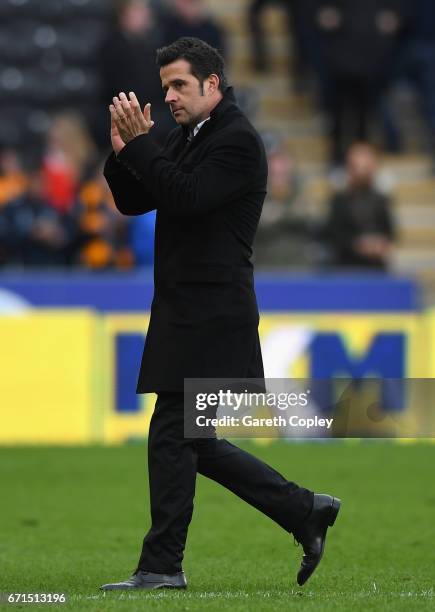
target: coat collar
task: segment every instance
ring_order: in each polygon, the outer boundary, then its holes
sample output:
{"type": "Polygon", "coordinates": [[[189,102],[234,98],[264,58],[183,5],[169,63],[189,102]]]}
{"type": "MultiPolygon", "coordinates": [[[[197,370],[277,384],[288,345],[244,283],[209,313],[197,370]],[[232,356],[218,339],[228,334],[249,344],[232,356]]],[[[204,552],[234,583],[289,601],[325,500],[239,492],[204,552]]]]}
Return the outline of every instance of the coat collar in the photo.
{"type": "MultiPolygon", "coordinates": [[[[236,105],[236,100],[232,86],[228,86],[223,94],[223,97],[210,113],[210,123],[215,123],[226,111],[230,107],[236,105]]],[[[187,126],[183,126],[183,132],[186,138],[189,132],[189,128],[187,126]]],[[[206,126],[204,125],[200,131],[195,137],[196,139],[199,135],[206,126]]]]}
{"type": "Polygon", "coordinates": [[[229,107],[236,104],[236,100],[234,95],[234,91],[232,86],[228,86],[224,93],[222,98],[215,108],[211,111],[210,115],[210,119],[213,121],[217,120],[229,107]]]}
{"type": "Polygon", "coordinates": [[[233,92],[233,88],[230,85],[225,91],[222,98],[216,106],[210,113],[210,120],[204,124],[194,138],[189,142],[186,141],[189,133],[189,128],[186,126],[182,126],[182,132],[183,136],[182,140],[183,144],[175,163],[180,163],[187,153],[188,153],[198,146],[199,143],[206,138],[210,130],[231,106],[236,106],[236,100],[233,92]]]}

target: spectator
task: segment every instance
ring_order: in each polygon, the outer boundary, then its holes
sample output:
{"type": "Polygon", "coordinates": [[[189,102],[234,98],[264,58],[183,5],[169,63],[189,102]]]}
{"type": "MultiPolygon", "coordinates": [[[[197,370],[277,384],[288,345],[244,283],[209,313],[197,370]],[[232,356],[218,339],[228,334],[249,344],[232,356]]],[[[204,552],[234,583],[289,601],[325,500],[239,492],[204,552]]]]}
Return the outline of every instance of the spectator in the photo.
{"type": "Polygon", "coordinates": [[[95,151],[94,144],[81,117],[72,113],[63,113],[55,117],[48,132],[46,151],[42,162],[45,197],[55,209],[62,213],[69,212],[77,196],[78,187],[95,159],[95,151]]]}
{"type": "MultiPolygon", "coordinates": [[[[279,4],[286,13],[285,19],[288,30],[288,43],[289,65],[291,72],[291,79],[296,81],[296,90],[304,90],[304,83],[307,79],[309,63],[308,58],[312,50],[312,17],[314,0],[278,0],[279,4]]],[[[248,10],[248,18],[251,37],[251,44],[254,69],[265,73],[270,67],[269,55],[262,25],[262,13],[268,6],[277,4],[277,0],[252,0],[248,10]]]]}
{"type": "Polygon", "coordinates": [[[331,147],[331,163],[340,165],[344,160],[344,153],[349,142],[368,139],[370,124],[379,110],[382,96],[388,83],[396,56],[398,51],[405,20],[402,0],[323,0],[319,3],[316,15],[322,61],[318,63],[323,89],[323,97],[330,123],[331,147]]]}
{"type": "Polygon", "coordinates": [[[203,0],[173,0],[172,9],[167,13],[164,23],[166,44],[169,44],[181,37],[194,37],[202,39],[214,48],[218,49],[225,59],[226,53],[224,35],[222,29],[211,16],[207,14],[203,0]]]}
{"type": "Polygon", "coordinates": [[[112,195],[102,174],[102,169],[98,168],[94,176],[88,181],[84,183],[79,193],[79,198],[72,211],[71,220],[74,229],[74,261],[77,265],[91,269],[130,268],[134,264],[133,255],[128,243],[128,220],[119,214],[114,204],[112,195]]]}
{"type": "Polygon", "coordinates": [[[408,42],[404,50],[398,72],[398,77],[406,77],[415,88],[419,95],[424,118],[428,128],[427,135],[431,155],[435,158],[435,3],[431,0],[414,0],[410,10],[409,31],[408,42]]]}
{"type": "Polygon", "coordinates": [[[145,0],[122,0],[117,11],[116,22],[106,35],[101,46],[99,64],[101,83],[101,123],[98,127],[98,142],[104,150],[110,144],[107,139],[109,118],[108,107],[113,97],[123,91],[127,93],[134,90],[142,106],[149,101],[152,106],[152,114],[154,122],[153,138],[162,143],[175,124],[164,102],[159,73],[155,59],[156,49],[165,42],[161,26],[154,17],[152,9],[145,0]]]}
{"type": "Polygon", "coordinates": [[[286,219],[291,219],[294,215],[293,211],[301,192],[301,179],[294,156],[290,155],[284,146],[280,146],[268,153],[268,166],[269,170],[268,181],[268,200],[261,218],[261,224],[270,226],[276,223],[280,223],[286,219]]]}
{"type": "Polygon", "coordinates": [[[151,266],[154,261],[154,240],[156,213],[155,210],[145,214],[132,217],[130,223],[129,241],[133,252],[135,265],[140,266],[151,266]]]}
{"type": "Polygon", "coordinates": [[[376,188],[375,179],[378,168],[378,160],[376,152],[372,146],[366,143],[356,143],[349,150],[347,160],[348,183],[346,188],[333,196],[329,206],[329,216],[326,226],[326,237],[333,255],[333,263],[338,266],[361,268],[386,269],[395,234],[390,202],[387,196],[376,188]]]}
{"type": "Polygon", "coordinates": [[[3,252],[3,263],[11,265],[23,265],[28,267],[65,265],[66,261],[66,253],[69,242],[69,237],[63,216],[45,199],[43,177],[40,170],[29,172],[27,189],[19,198],[11,201],[2,208],[0,224],[0,240],[3,252]]]}
{"type": "Polygon", "coordinates": [[[302,180],[295,160],[281,144],[268,153],[268,159],[269,174],[268,179],[268,194],[264,205],[256,240],[255,252],[257,265],[265,267],[277,267],[307,264],[307,235],[308,224],[304,215],[304,204],[302,196],[302,180]]]}
{"type": "Polygon", "coordinates": [[[12,149],[5,149],[0,154],[0,208],[5,204],[18,197],[24,192],[27,183],[27,179],[21,165],[20,159],[17,152],[12,149]]]}

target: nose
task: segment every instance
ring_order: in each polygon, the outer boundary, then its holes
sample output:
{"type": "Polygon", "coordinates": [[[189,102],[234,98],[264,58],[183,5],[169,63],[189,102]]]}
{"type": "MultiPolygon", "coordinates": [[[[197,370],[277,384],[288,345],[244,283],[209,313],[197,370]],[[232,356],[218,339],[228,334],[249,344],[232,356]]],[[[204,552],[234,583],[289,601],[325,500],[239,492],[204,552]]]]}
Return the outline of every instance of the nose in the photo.
{"type": "Polygon", "coordinates": [[[176,99],[175,91],[171,88],[169,88],[166,94],[165,99],[165,103],[170,104],[176,102],[177,98],[176,99]]]}

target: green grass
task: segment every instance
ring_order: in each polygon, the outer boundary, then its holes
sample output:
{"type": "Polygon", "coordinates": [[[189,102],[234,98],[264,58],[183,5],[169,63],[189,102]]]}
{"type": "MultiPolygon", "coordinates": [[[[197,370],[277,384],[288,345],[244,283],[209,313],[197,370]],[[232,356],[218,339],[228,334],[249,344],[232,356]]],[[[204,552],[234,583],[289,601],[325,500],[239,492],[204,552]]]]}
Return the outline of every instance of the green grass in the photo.
{"type": "MultiPolygon", "coordinates": [[[[293,546],[293,540],[271,521],[217,485],[199,476],[194,511],[184,564],[190,588],[185,592],[159,591],[152,593],[100,593],[98,587],[103,583],[128,577],[136,564],[143,535],[149,526],[145,444],[117,447],[0,449],[0,592],[67,592],[69,603],[47,609],[108,611],[113,610],[227,611],[326,610],[427,610],[435,608],[435,445],[422,443],[402,445],[383,441],[335,443],[275,443],[265,447],[246,442],[242,445],[267,461],[291,479],[319,492],[330,492],[342,498],[343,506],[335,526],[329,532],[324,560],[303,590],[296,585],[295,578],[302,550],[293,546]]],[[[36,606],[1,604],[2,609],[28,609],[36,606]]]]}

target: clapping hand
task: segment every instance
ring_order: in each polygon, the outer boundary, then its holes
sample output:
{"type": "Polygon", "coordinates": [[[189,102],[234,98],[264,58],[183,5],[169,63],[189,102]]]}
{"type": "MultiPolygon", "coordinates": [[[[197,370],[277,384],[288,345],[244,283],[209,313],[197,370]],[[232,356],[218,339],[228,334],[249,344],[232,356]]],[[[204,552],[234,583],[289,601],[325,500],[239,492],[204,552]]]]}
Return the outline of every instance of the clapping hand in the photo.
{"type": "Polygon", "coordinates": [[[111,138],[112,144],[115,154],[118,154],[127,143],[134,138],[142,134],[147,134],[154,124],[151,118],[151,104],[147,103],[142,111],[136,96],[133,91],[129,93],[129,100],[124,92],[120,92],[119,97],[113,97],[113,103],[109,107],[111,115],[111,138]]]}

